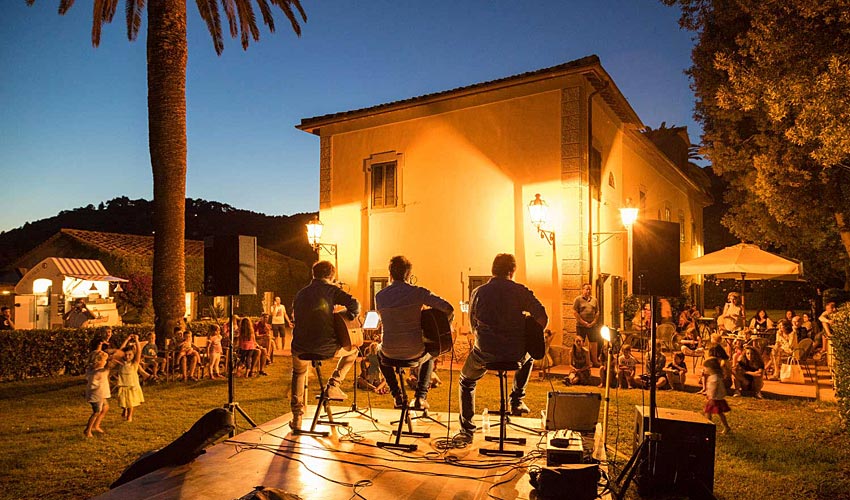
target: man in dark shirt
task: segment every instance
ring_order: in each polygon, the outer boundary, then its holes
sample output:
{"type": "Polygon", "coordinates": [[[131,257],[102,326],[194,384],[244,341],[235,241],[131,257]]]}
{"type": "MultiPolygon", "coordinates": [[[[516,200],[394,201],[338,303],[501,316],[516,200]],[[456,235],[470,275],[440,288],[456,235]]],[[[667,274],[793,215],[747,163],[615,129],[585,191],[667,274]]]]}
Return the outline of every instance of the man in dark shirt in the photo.
{"type": "Polygon", "coordinates": [[[478,381],[486,372],[485,364],[491,362],[519,362],[521,366],[514,376],[513,388],[510,395],[511,413],[517,417],[530,412],[523,400],[533,365],[533,359],[526,353],[524,313],[528,313],[544,328],[548,322],[548,317],[543,306],[528,288],[513,281],[516,265],[515,257],[510,254],[498,254],[493,261],[492,270],[493,276],[488,283],[475,289],[471,295],[470,322],[475,334],[475,344],[462,369],[459,382],[461,407],[460,420],[462,433],[469,439],[476,428],[472,421],[475,411],[475,387],[478,381]]]}
{"type": "Polygon", "coordinates": [[[15,330],[14,325],[11,318],[11,309],[5,305],[4,307],[0,308],[0,330],[15,330]]]}
{"type": "Polygon", "coordinates": [[[334,265],[327,261],[319,261],[312,266],[313,279],[309,285],[299,291],[294,299],[293,316],[294,327],[291,348],[292,355],[291,408],[293,414],[292,429],[300,429],[305,403],[305,385],[310,362],[299,359],[299,355],[303,353],[318,354],[326,358],[333,358],[339,351],[340,357],[336,368],[328,382],[328,397],[333,400],[344,400],[347,395],[338,387],[356,360],[358,349],[345,350],[341,348],[337,341],[333,325],[334,305],[344,306],[350,320],[359,315],[360,307],[358,301],[331,281],[335,275],[334,265]]]}

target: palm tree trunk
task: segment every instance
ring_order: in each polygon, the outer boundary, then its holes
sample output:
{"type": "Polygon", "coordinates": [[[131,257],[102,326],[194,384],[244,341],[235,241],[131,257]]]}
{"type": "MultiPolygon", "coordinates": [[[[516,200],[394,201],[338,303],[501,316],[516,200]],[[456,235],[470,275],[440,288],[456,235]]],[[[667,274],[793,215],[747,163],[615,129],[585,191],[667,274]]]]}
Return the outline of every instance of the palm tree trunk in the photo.
{"type": "Polygon", "coordinates": [[[157,339],[163,348],[166,339],[171,337],[173,327],[180,324],[185,313],[185,263],[184,244],[185,222],[186,140],[186,106],[185,89],[187,54],[186,25],[186,0],[151,0],[148,5],[147,51],[149,146],[153,176],[154,235],[153,302],[157,339]]]}

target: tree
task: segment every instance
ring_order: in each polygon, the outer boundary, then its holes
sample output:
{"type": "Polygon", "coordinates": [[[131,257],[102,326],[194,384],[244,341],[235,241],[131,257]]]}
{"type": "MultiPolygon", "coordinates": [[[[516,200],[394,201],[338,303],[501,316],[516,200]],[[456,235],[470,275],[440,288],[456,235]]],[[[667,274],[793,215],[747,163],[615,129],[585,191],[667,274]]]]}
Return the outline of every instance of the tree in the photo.
{"type": "Polygon", "coordinates": [[[824,284],[839,278],[850,286],[850,120],[847,115],[850,99],[850,0],[742,0],[662,0],[665,4],[682,6],[681,26],[699,34],[689,72],[697,98],[696,117],[704,125],[703,152],[711,161],[715,172],[730,184],[724,199],[731,207],[722,222],[739,238],[774,247],[805,261],[808,273],[824,284]]]}
{"type": "MultiPolygon", "coordinates": [[[[186,173],[186,94],[185,90],[187,53],[186,18],[186,0],[151,0],[147,5],[147,62],[149,147],[153,177],[154,253],[152,294],[158,343],[163,347],[174,326],[180,324],[185,313],[185,256],[184,252],[186,173]]],[[[250,38],[260,40],[252,0],[221,0],[232,38],[240,34],[242,47],[247,50],[250,38]]],[[[299,0],[256,0],[264,22],[272,33],[275,27],[270,4],[282,9],[294,32],[300,36],[300,23],[307,19],[299,0]]],[[[196,0],[199,11],[211,35],[216,53],[220,55],[224,47],[218,0],[196,0]]],[[[98,47],[103,24],[111,22],[117,9],[118,0],[93,0],[92,46],[98,47]]],[[[145,0],[126,0],[126,19],[128,39],[135,40],[140,29],[145,0]]],[[[74,0],[60,0],[59,15],[65,14],[74,4],[74,0]]],[[[29,6],[36,0],[26,0],[29,6]]]]}

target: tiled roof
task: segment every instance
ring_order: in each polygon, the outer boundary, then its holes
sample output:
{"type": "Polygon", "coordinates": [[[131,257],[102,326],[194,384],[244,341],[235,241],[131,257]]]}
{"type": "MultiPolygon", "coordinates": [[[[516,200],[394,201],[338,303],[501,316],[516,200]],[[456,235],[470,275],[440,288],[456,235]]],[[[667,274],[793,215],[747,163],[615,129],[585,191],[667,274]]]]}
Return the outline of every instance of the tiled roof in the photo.
{"type": "Polygon", "coordinates": [[[520,74],[443,91],[377,105],[370,107],[302,119],[297,128],[308,131],[320,124],[386,111],[395,108],[402,108],[434,100],[449,98],[455,95],[502,85],[522,80],[553,75],[557,76],[581,68],[590,68],[596,65],[601,70],[602,76],[590,71],[585,75],[594,88],[599,91],[600,95],[625,122],[634,123],[642,126],[639,119],[634,111],[601,67],[599,58],[595,55],[591,55],[558,65],[520,74]]]}
{"type": "MultiPolygon", "coordinates": [[[[92,231],[75,229],[62,229],[61,233],[88,245],[94,246],[104,251],[112,253],[121,253],[138,256],[153,256],[154,242],[153,236],[146,236],[92,231]]],[[[203,241],[185,240],[185,256],[190,257],[203,257],[204,251],[203,241]]]]}

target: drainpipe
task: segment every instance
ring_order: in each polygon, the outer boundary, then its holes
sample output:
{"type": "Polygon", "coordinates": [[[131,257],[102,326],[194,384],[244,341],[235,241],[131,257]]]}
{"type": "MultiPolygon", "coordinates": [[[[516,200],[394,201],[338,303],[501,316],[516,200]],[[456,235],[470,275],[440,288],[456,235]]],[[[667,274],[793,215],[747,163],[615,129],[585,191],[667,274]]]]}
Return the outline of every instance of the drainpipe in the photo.
{"type": "Polygon", "coordinates": [[[592,109],[592,99],[598,93],[608,87],[610,82],[607,79],[604,86],[600,89],[596,89],[588,95],[587,102],[588,127],[587,146],[587,161],[588,213],[588,231],[587,235],[588,241],[589,273],[587,282],[593,286],[594,265],[593,264],[594,257],[593,244],[593,227],[592,202],[593,200],[590,182],[590,165],[593,145],[592,143],[593,131],[592,120],[593,116],[592,109]]]}

